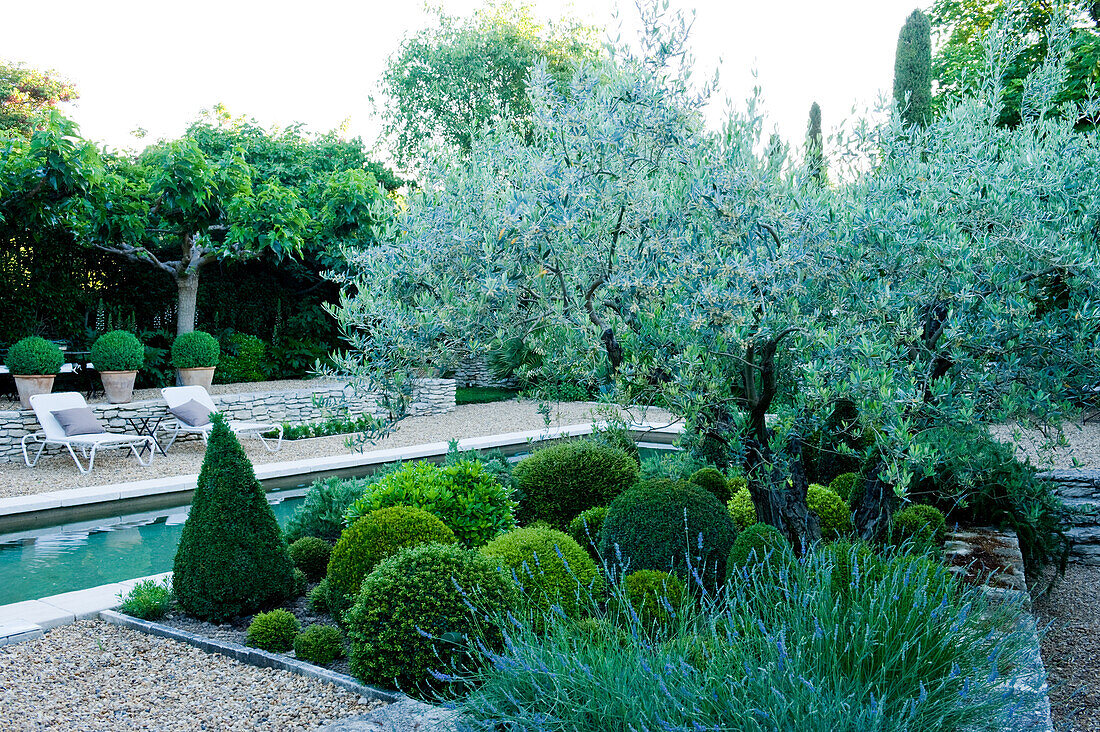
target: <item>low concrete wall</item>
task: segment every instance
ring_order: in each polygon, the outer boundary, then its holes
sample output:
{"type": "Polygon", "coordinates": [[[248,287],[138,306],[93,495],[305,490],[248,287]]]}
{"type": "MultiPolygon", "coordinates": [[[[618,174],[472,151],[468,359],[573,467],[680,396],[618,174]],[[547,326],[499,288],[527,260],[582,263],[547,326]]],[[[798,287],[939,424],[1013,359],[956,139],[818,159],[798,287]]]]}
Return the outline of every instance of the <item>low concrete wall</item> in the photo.
{"type": "Polygon", "coordinates": [[[1039,474],[1038,477],[1051,481],[1054,485],[1054,491],[1071,511],[1069,537],[1074,543],[1071,556],[1073,560],[1092,565],[1100,565],[1100,469],[1058,469],[1039,474]]]}
{"type": "MultiPolygon", "coordinates": [[[[315,386],[293,390],[226,394],[213,396],[214,404],[231,419],[280,423],[285,422],[298,423],[318,421],[334,414],[350,413],[356,415],[368,414],[384,416],[377,394],[356,396],[352,389],[333,383],[319,383],[315,386]]],[[[421,416],[451,412],[455,406],[455,382],[451,379],[424,379],[416,380],[409,412],[411,416],[421,416]]],[[[0,411],[0,462],[22,460],[20,441],[24,435],[31,434],[41,429],[32,410],[0,411]]],[[[133,431],[125,418],[166,411],[162,398],[116,405],[98,404],[91,406],[108,430],[124,432],[133,431]]],[[[180,439],[199,439],[191,434],[180,439]]]]}

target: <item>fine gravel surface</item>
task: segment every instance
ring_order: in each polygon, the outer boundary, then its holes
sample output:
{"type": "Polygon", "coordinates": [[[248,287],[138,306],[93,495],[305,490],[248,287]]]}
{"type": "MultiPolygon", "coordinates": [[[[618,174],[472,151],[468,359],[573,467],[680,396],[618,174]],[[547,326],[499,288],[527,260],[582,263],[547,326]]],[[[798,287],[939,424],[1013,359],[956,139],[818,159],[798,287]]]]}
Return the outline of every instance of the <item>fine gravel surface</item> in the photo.
{"type": "Polygon", "coordinates": [[[1035,603],[1036,620],[1040,627],[1050,624],[1041,641],[1042,656],[1048,673],[1051,706],[1056,728],[1060,732],[1089,732],[1100,729],[1100,567],[1077,564],[1070,564],[1064,577],[1057,582],[1050,594],[1035,603]]]}
{"type": "MultiPolygon", "coordinates": [[[[97,455],[94,471],[88,475],[80,475],[68,454],[44,455],[35,468],[28,468],[22,461],[0,463],[0,497],[4,497],[181,475],[198,474],[205,451],[200,440],[174,443],[166,456],[156,454],[150,467],[141,467],[128,451],[109,450],[97,455]]],[[[458,406],[450,413],[420,417],[411,417],[401,421],[396,432],[363,449],[367,451],[543,428],[547,423],[538,410],[538,402],[529,400],[512,401],[458,406]]],[[[245,438],[241,442],[254,465],[349,454],[353,451],[346,445],[347,435],[285,441],[279,453],[268,453],[257,439],[245,438]]],[[[551,404],[550,426],[554,427],[606,420],[602,405],[586,402],[551,404]]],[[[647,413],[633,412],[626,416],[636,421],[644,419],[658,425],[668,424],[672,417],[663,410],[650,409],[647,413]]]]}
{"type": "Polygon", "coordinates": [[[326,683],[280,670],[257,668],[171,640],[159,638],[96,620],[84,620],[52,630],[40,639],[0,648],[0,723],[5,731],[23,730],[312,730],[346,716],[361,714],[382,704],[326,683]]]}
{"type": "Polygon", "coordinates": [[[1100,414],[1086,425],[1081,418],[1063,423],[1060,437],[1056,430],[1045,433],[1039,430],[1023,429],[1015,425],[998,425],[990,428],[993,437],[1003,442],[1016,444],[1017,456],[1021,459],[1027,458],[1036,467],[1042,470],[1056,468],[1073,468],[1077,467],[1100,468],[1100,414]]]}

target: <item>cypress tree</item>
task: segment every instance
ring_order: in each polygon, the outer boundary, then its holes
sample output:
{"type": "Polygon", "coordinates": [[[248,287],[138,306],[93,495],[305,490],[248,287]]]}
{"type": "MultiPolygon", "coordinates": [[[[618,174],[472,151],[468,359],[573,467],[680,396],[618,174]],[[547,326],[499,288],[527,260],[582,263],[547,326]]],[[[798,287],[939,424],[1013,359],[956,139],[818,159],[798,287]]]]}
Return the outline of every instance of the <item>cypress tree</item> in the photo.
{"type": "Polygon", "coordinates": [[[811,105],[809,116],[809,123],[807,135],[807,164],[810,175],[819,186],[824,186],[826,182],[826,166],[824,154],[820,106],[816,102],[811,105]]]}
{"type": "Polygon", "coordinates": [[[222,414],[213,414],[213,426],[187,520],[183,528],[174,563],[173,587],[181,608],[194,617],[215,622],[268,609],[292,597],[294,588],[293,564],[284,538],[251,464],[235,435],[229,429],[222,414]]]}
{"type": "Polygon", "coordinates": [[[924,126],[930,121],[932,106],[931,83],[932,78],[930,25],[928,17],[919,10],[915,10],[907,19],[899,34],[895,63],[894,96],[906,125],[924,126]]]}

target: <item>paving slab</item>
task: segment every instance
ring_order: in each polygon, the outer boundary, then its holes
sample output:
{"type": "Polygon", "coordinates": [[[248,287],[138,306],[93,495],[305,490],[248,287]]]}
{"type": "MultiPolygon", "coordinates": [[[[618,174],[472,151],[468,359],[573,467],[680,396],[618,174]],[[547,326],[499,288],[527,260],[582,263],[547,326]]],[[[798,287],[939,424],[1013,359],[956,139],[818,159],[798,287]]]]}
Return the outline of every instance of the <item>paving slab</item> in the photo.
{"type": "Polygon", "coordinates": [[[21,623],[34,624],[45,630],[75,621],[75,614],[52,605],[36,600],[29,600],[0,606],[0,624],[21,623]]]}
{"type": "Polygon", "coordinates": [[[91,588],[69,592],[42,598],[39,602],[54,607],[71,614],[77,619],[96,617],[101,611],[119,606],[121,600],[119,595],[129,590],[132,585],[128,586],[120,582],[116,582],[91,588]]]}
{"type": "Polygon", "coordinates": [[[39,625],[25,622],[15,622],[7,624],[0,624],[0,646],[8,645],[40,637],[45,633],[39,625]]]}

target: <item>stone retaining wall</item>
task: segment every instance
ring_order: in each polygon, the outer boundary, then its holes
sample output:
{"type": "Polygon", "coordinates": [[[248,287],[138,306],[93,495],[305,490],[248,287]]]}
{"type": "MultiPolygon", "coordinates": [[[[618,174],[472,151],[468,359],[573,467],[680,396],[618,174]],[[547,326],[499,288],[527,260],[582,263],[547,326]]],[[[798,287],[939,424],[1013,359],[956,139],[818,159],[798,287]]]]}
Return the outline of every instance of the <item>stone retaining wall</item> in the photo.
{"type": "MultiPolygon", "coordinates": [[[[377,395],[356,396],[350,388],[331,383],[323,383],[313,387],[282,391],[267,391],[216,395],[212,397],[219,410],[234,420],[301,423],[318,421],[333,415],[348,412],[354,415],[370,414],[379,417],[384,416],[377,395]]],[[[451,379],[425,379],[417,379],[409,412],[410,416],[423,416],[453,411],[455,406],[455,382],[451,379]]],[[[23,436],[41,430],[32,410],[0,411],[0,462],[22,460],[20,442],[23,436]]],[[[126,417],[165,412],[165,403],[161,398],[116,405],[106,404],[91,405],[97,416],[109,431],[132,432],[126,417]]],[[[199,439],[194,435],[184,435],[179,439],[199,439]]],[[[48,452],[62,449],[49,447],[48,452]]]]}
{"type": "Polygon", "coordinates": [[[518,381],[512,377],[500,378],[494,375],[488,364],[488,359],[485,355],[467,357],[460,362],[454,373],[454,380],[457,386],[464,387],[485,387],[513,389],[518,388],[518,381]]]}
{"type": "Polygon", "coordinates": [[[1071,511],[1071,528],[1068,533],[1069,537],[1074,543],[1071,556],[1074,560],[1085,564],[1100,565],[1100,469],[1058,469],[1039,474],[1038,477],[1049,480],[1054,484],[1054,491],[1071,511]]]}

